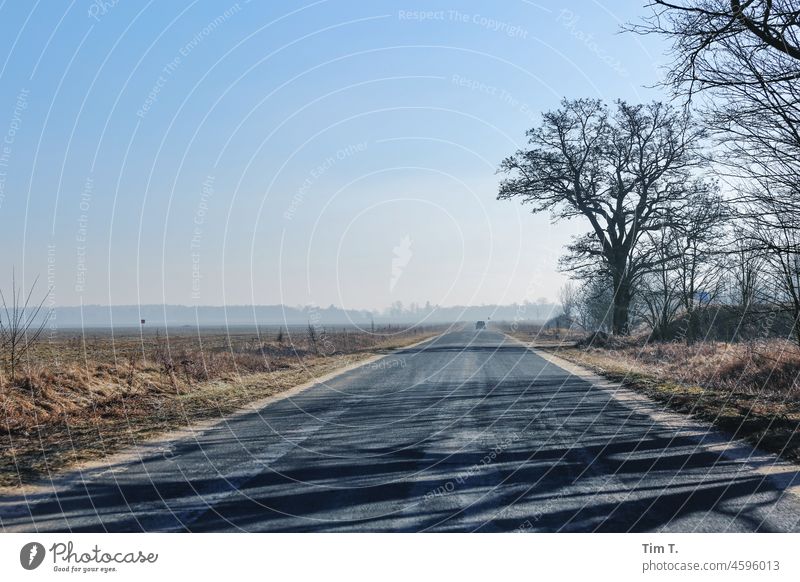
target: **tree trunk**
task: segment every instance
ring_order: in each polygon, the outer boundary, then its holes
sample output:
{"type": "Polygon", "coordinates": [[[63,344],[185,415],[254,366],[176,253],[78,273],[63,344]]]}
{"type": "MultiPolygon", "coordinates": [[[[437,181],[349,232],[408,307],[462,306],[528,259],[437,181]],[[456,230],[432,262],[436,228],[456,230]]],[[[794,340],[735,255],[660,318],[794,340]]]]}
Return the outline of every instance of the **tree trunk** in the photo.
{"type": "Polygon", "coordinates": [[[793,329],[795,336],[795,340],[800,347],[800,306],[796,302],[793,307],[793,314],[794,318],[793,323],[793,329]]]}
{"type": "Polygon", "coordinates": [[[697,339],[699,327],[699,315],[697,306],[691,305],[686,314],[687,321],[686,334],[686,345],[693,345],[697,339]]]}
{"type": "Polygon", "coordinates": [[[615,335],[628,335],[630,331],[629,326],[629,310],[632,297],[631,286],[630,282],[624,277],[615,282],[612,321],[612,333],[615,335]]]}
{"type": "Polygon", "coordinates": [[[800,345],[800,323],[799,325],[796,319],[795,321],[794,327],[795,333],[795,340],[797,343],[799,347],[800,345]]]}

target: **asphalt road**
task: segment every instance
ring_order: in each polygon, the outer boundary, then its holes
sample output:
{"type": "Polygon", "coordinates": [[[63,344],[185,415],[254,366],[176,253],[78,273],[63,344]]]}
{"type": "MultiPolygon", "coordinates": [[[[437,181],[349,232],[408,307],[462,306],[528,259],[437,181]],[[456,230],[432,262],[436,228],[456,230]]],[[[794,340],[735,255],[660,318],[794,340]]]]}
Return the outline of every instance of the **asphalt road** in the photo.
{"type": "Polygon", "coordinates": [[[639,399],[626,399],[609,388],[558,367],[518,343],[492,331],[459,331],[396,353],[250,413],[238,415],[189,438],[145,448],[110,467],[69,474],[55,490],[0,497],[0,523],[5,530],[74,531],[580,531],[800,531],[800,501],[786,486],[800,483],[796,467],[739,447],[724,453],[725,436],[639,399]]]}

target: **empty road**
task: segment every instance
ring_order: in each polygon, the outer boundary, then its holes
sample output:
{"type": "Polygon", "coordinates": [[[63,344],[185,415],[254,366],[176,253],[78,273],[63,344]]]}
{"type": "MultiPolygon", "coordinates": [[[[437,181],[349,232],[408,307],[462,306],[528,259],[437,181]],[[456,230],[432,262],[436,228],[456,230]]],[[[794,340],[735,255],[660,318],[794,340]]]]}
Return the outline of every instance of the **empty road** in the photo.
{"type": "Polygon", "coordinates": [[[800,531],[800,502],[788,488],[800,483],[796,467],[740,446],[726,452],[724,436],[703,426],[589,377],[571,374],[502,334],[487,330],[450,332],[430,342],[395,353],[252,412],[240,414],[182,439],[148,445],[110,466],[68,474],[54,486],[0,496],[0,524],[6,531],[482,531],[615,532],[638,531],[800,531]]]}

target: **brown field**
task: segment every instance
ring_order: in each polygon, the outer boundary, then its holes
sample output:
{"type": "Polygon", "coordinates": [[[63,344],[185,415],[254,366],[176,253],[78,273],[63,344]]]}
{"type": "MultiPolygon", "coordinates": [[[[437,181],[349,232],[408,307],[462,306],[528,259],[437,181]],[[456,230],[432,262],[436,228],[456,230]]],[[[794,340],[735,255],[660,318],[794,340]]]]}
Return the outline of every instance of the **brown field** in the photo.
{"type": "Polygon", "coordinates": [[[693,415],[757,446],[792,460],[800,460],[800,348],[793,342],[775,339],[730,343],[714,341],[700,342],[690,345],[680,342],[649,342],[643,336],[584,345],[572,334],[524,327],[513,331],[508,328],[506,332],[538,349],[552,353],[641,392],[677,411],[693,415]]]}
{"type": "Polygon", "coordinates": [[[193,421],[221,417],[245,405],[276,394],[343,367],[438,334],[442,329],[434,327],[403,329],[393,326],[366,332],[351,328],[317,328],[313,338],[306,327],[267,330],[182,329],[177,333],[151,332],[143,336],[136,330],[120,331],[100,330],[80,332],[61,331],[40,341],[25,360],[22,371],[12,380],[4,370],[0,383],[3,430],[0,439],[0,485],[11,486],[37,479],[76,462],[95,460],[164,431],[190,425],[193,421]]]}

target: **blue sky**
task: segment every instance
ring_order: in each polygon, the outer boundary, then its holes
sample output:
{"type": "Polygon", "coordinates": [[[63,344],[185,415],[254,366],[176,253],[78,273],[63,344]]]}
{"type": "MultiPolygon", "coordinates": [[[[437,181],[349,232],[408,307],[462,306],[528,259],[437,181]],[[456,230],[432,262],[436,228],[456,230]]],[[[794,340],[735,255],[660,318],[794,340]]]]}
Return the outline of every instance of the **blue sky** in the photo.
{"type": "Polygon", "coordinates": [[[586,227],[578,221],[551,225],[547,215],[535,216],[514,202],[496,202],[498,162],[524,144],[524,132],[565,96],[645,101],[662,96],[656,88],[663,48],[657,40],[619,33],[619,25],[645,14],[642,2],[362,2],[335,0],[312,2],[151,2],[77,1],[71,2],[3,2],[0,6],[0,141],[0,214],[3,222],[0,285],[8,287],[13,267],[28,285],[37,274],[57,305],[152,303],[207,304],[283,303],[380,309],[392,303],[483,304],[554,298],[565,277],[556,271],[562,246],[586,227]]]}

